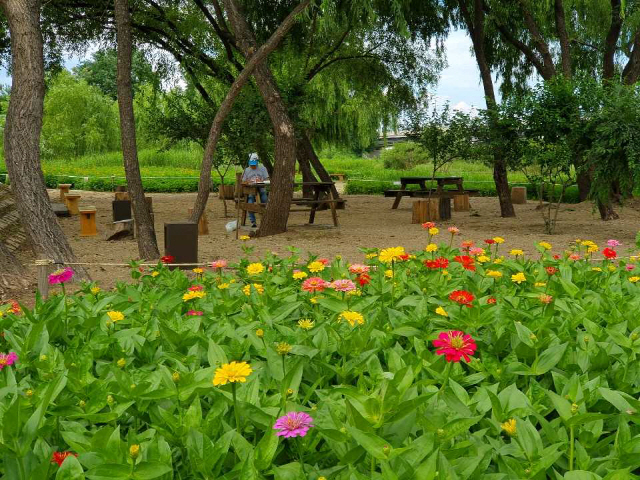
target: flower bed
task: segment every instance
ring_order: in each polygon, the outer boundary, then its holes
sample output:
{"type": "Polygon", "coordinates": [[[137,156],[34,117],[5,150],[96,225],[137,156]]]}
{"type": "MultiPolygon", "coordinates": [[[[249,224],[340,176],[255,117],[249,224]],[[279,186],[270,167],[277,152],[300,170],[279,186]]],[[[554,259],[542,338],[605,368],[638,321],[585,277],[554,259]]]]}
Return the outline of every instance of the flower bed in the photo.
{"type": "MultiPolygon", "coordinates": [[[[591,242],[578,241],[565,252],[554,252],[551,244],[538,243],[539,254],[529,259],[496,236],[481,247],[464,241],[458,250],[455,226],[440,245],[434,240],[443,235],[434,224],[425,224],[426,250],[410,254],[400,247],[364,252],[363,263],[349,265],[341,258],[300,260],[294,248],[289,257],[268,256],[259,262],[243,261],[231,268],[221,259],[204,271],[173,271],[160,264],[149,271],[132,265],[132,281],[108,292],[88,284],[75,294],[62,293],[36,305],[32,312],[13,303],[1,307],[0,401],[2,456],[0,472],[10,479],[152,479],[156,478],[249,479],[561,479],[635,478],[638,467],[640,365],[639,268],[628,259],[618,258],[617,241],[602,249],[591,242]]],[[[71,273],[66,269],[52,274],[50,281],[65,285],[71,273]]]]}

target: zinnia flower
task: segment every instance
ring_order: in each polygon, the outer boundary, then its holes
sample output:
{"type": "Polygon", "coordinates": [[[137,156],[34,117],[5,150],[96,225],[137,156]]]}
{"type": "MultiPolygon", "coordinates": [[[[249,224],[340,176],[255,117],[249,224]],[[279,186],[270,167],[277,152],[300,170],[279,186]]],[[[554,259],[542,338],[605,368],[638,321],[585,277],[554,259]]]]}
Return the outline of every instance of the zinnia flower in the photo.
{"type": "Polygon", "coordinates": [[[474,242],[471,240],[466,240],[461,243],[462,249],[467,251],[472,247],[474,246],[474,242]]]}
{"type": "Polygon", "coordinates": [[[430,243],[425,249],[425,251],[429,253],[434,252],[438,250],[438,246],[436,244],[432,243],[430,243]]]}
{"type": "Polygon", "coordinates": [[[171,255],[166,255],[162,257],[161,258],[161,262],[164,264],[171,264],[175,261],[175,257],[171,255]]]}
{"type": "Polygon", "coordinates": [[[203,312],[202,311],[190,310],[187,312],[187,316],[202,316],[203,314],[203,312]]]}
{"type": "Polygon", "coordinates": [[[471,255],[473,256],[484,255],[485,251],[483,248],[477,247],[473,247],[469,249],[470,256],[471,255]]]}
{"type": "Polygon", "coordinates": [[[0,353],[0,369],[1,371],[4,367],[13,365],[17,360],[18,362],[18,355],[14,352],[7,353],[9,354],[0,353]]]}
{"type": "Polygon", "coordinates": [[[205,271],[201,268],[194,268],[192,271],[197,274],[201,274],[205,271]]]}
{"type": "Polygon", "coordinates": [[[402,260],[402,257],[406,255],[404,247],[390,247],[392,248],[383,249],[380,253],[378,258],[381,262],[386,263],[390,263],[394,261],[402,260]]]}
{"type": "Polygon", "coordinates": [[[241,235],[240,237],[239,235],[239,240],[243,241],[247,241],[250,240],[250,236],[246,235],[241,235]]]}
{"type": "Polygon", "coordinates": [[[447,317],[448,317],[448,313],[440,306],[436,308],[435,313],[442,316],[447,317]]]}
{"type": "Polygon", "coordinates": [[[523,250],[519,249],[513,249],[510,251],[510,255],[515,256],[520,256],[524,255],[524,254],[523,250]]]}
{"type": "Polygon", "coordinates": [[[470,356],[473,356],[477,347],[475,341],[470,335],[466,335],[460,331],[450,331],[440,333],[438,339],[434,340],[433,343],[434,347],[440,348],[436,352],[437,355],[445,355],[446,362],[460,362],[461,358],[464,358],[467,363],[470,362],[470,356]]]}
{"type": "Polygon", "coordinates": [[[487,276],[497,279],[497,278],[501,278],[503,276],[502,272],[494,270],[487,270],[486,273],[487,276]]]}
{"type": "Polygon", "coordinates": [[[613,239],[611,239],[607,241],[607,245],[612,248],[617,247],[622,245],[620,241],[613,239]]]}
{"type": "Polygon", "coordinates": [[[428,229],[428,231],[429,235],[434,236],[438,234],[439,233],[439,229],[436,227],[432,227],[428,229]]]}
{"type": "Polygon", "coordinates": [[[329,287],[329,283],[323,279],[318,277],[312,277],[305,280],[302,284],[302,290],[310,293],[321,292],[325,290],[325,289],[329,287]]]}
{"type": "Polygon", "coordinates": [[[50,285],[66,283],[72,279],[74,272],[71,268],[67,268],[63,269],[60,269],[56,271],[49,275],[48,280],[50,285]]]}
{"type": "Polygon", "coordinates": [[[552,302],[553,298],[553,297],[547,294],[542,294],[538,297],[540,301],[540,302],[544,304],[549,304],[552,302]]]}
{"type": "Polygon", "coordinates": [[[305,330],[309,330],[313,328],[315,324],[315,322],[311,320],[307,319],[302,319],[298,321],[298,325],[301,329],[305,330]]]}
{"type": "Polygon", "coordinates": [[[325,268],[325,263],[318,261],[312,261],[307,267],[311,273],[317,273],[323,271],[325,268]]]}
{"type": "Polygon", "coordinates": [[[54,452],[52,456],[51,463],[57,463],[59,467],[63,465],[64,460],[70,456],[78,457],[78,454],[68,451],[64,451],[66,452],[54,452]]]}
{"type": "Polygon", "coordinates": [[[112,322],[116,322],[124,319],[125,318],[123,313],[119,311],[108,311],[107,314],[109,318],[112,322]]]}
{"type": "Polygon", "coordinates": [[[464,256],[458,256],[454,257],[454,261],[460,263],[464,269],[472,271],[475,271],[476,269],[474,265],[474,259],[471,257],[467,255],[462,255],[464,256]]]}
{"type": "Polygon", "coordinates": [[[326,266],[327,265],[330,263],[328,259],[326,258],[320,258],[316,260],[326,266]]]}
{"type": "Polygon", "coordinates": [[[448,232],[452,234],[450,235],[455,235],[460,233],[460,231],[457,227],[453,226],[449,227],[448,228],[448,232]]]}
{"type": "Polygon", "coordinates": [[[206,293],[202,291],[191,291],[189,292],[184,294],[182,298],[184,302],[191,300],[195,298],[204,298],[206,295],[206,293]]]}
{"type": "Polygon", "coordinates": [[[243,292],[246,296],[250,296],[251,294],[252,286],[254,291],[256,291],[261,296],[264,292],[264,287],[260,284],[254,283],[252,284],[248,284],[244,286],[242,290],[243,292]]]}
{"type": "Polygon", "coordinates": [[[339,316],[339,319],[344,319],[349,323],[351,327],[354,327],[356,324],[361,325],[365,323],[364,318],[361,313],[353,311],[348,311],[343,311],[339,316]]]}
{"type": "Polygon", "coordinates": [[[545,269],[548,275],[551,276],[558,272],[558,270],[557,268],[552,266],[549,266],[545,268],[545,269]]]}
{"type": "Polygon", "coordinates": [[[421,225],[423,229],[429,230],[428,229],[436,227],[434,222],[426,222],[421,225]]]}
{"type": "Polygon", "coordinates": [[[505,239],[501,237],[497,236],[498,237],[493,237],[494,242],[497,244],[501,244],[505,242],[505,239]]]}
{"type": "Polygon", "coordinates": [[[228,383],[233,383],[238,382],[242,383],[246,382],[246,377],[252,373],[252,367],[246,362],[239,362],[233,361],[230,363],[224,364],[216,369],[213,381],[214,386],[226,385],[228,383]]]}
{"type": "Polygon", "coordinates": [[[249,264],[246,268],[247,273],[250,275],[256,275],[262,273],[264,270],[264,266],[260,263],[251,263],[253,264],[249,264]]]}
{"type": "Polygon", "coordinates": [[[291,412],[277,419],[277,420],[272,428],[279,431],[275,434],[278,436],[282,436],[286,438],[303,437],[307,434],[308,430],[313,427],[313,418],[304,412],[291,412]]]}
{"type": "Polygon", "coordinates": [[[635,266],[634,264],[626,264],[625,267],[626,270],[629,271],[630,271],[634,270],[635,266]]]}
{"type": "Polygon", "coordinates": [[[203,291],[204,287],[201,285],[195,285],[188,287],[188,291],[195,292],[199,291],[203,291]]]}
{"type": "Polygon", "coordinates": [[[439,257],[434,260],[428,260],[424,262],[424,263],[427,268],[434,269],[444,269],[448,267],[449,263],[448,259],[443,257],[439,257]]]}
{"type": "Polygon", "coordinates": [[[97,295],[101,290],[100,288],[96,286],[97,287],[92,287],[90,290],[93,295],[97,295]]]}
{"type": "Polygon", "coordinates": [[[286,342],[281,342],[277,344],[276,345],[276,352],[280,355],[286,355],[290,353],[292,349],[291,345],[286,342]]]}
{"type": "Polygon", "coordinates": [[[501,429],[505,431],[509,436],[513,437],[517,435],[516,423],[516,419],[509,419],[509,420],[501,424],[501,429]]]}
{"type": "Polygon", "coordinates": [[[518,272],[518,273],[511,276],[511,279],[514,283],[521,284],[521,283],[526,281],[526,277],[523,272],[518,272]]]}
{"type": "Polygon", "coordinates": [[[497,302],[496,298],[492,297],[489,297],[486,302],[489,305],[496,304],[497,302]]]}
{"type": "Polygon", "coordinates": [[[296,280],[300,280],[305,278],[309,275],[305,272],[300,270],[294,270],[292,276],[292,278],[296,280]]]}
{"type": "Polygon", "coordinates": [[[539,246],[546,250],[551,250],[552,246],[550,243],[546,242],[543,241],[538,243],[539,246]]]}
{"type": "Polygon", "coordinates": [[[467,291],[463,290],[456,290],[449,295],[449,299],[461,305],[465,305],[471,308],[472,306],[471,304],[474,299],[474,295],[467,291]]]}
{"type": "Polygon", "coordinates": [[[618,256],[617,255],[616,251],[612,249],[607,247],[608,248],[603,249],[602,254],[608,259],[614,259],[618,256]]]}
{"type": "Polygon", "coordinates": [[[485,239],[484,242],[485,243],[489,245],[492,245],[496,243],[494,239],[485,239]]]}
{"type": "Polygon", "coordinates": [[[366,273],[362,273],[364,274],[359,275],[357,279],[357,280],[361,287],[363,287],[371,282],[371,276],[366,273]]]}
{"type": "Polygon", "coordinates": [[[366,265],[360,264],[354,264],[349,266],[349,271],[350,273],[359,275],[364,273],[368,273],[370,271],[370,267],[366,265]]]}
{"type": "Polygon", "coordinates": [[[222,259],[220,259],[211,263],[211,268],[216,269],[221,269],[226,268],[228,264],[226,260],[222,259]]]}
{"type": "Polygon", "coordinates": [[[352,280],[348,279],[340,279],[332,281],[329,287],[339,292],[344,292],[344,293],[352,291],[356,289],[356,287],[352,280]]]}
{"type": "Polygon", "coordinates": [[[481,256],[478,256],[476,260],[477,260],[478,263],[485,263],[490,261],[492,259],[488,256],[484,255],[479,255],[481,256]]]}
{"type": "Polygon", "coordinates": [[[640,277],[638,276],[633,276],[629,278],[629,281],[632,283],[638,283],[636,282],[640,281],[640,277]]]}

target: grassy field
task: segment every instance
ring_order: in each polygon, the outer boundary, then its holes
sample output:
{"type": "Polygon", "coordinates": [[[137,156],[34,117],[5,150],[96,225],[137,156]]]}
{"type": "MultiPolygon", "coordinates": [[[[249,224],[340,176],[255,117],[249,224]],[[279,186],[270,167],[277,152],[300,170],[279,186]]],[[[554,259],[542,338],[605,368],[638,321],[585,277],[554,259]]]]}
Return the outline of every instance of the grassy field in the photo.
{"type": "MultiPolygon", "coordinates": [[[[196,191],[202,153],[199,148],[159,151],[152,149],[140,150],[139,157],[144,186],[150,192],[177,192],[196,191]]],[[[76,189],[107,191],[112,190],[113,186],[125,183],[121,155],[118,151],[105,154],[85,156],[73,159],[44,160],[43,168],[48,186],[54,188],[59,183],[73,183],[76,189]]],[[[422,165],[409,170],[385,169],[381,160],[364,158],[348,153],[330,151],[320,154],[321,160],[329,172],[346,174],[348,181],[345,193],[354,194],[381,194],[387,189],[394,188],[394,182],[405,176],[431,176],[430,165],[422,165]]],[[[478,190],[484,195],[496,195],[491,169],[482,163],[456,161],[439,171],[437,175],[464,176],[466,188],[478,190]]],[[[513,184],[527,184],[526,177],[520,172],[510,172],[509,180],[513,184]]],[[[234,176],[231,171],[226,181],[232,184],[234,176]]],[[[0,159],[0,173],[6,172],[4,164],[0,159]]],[[[220,180],[214,175],[215,190],[220,180]]],[[[572,201],[573,194],[570,190],[567,200],[572,201]]],[[[530,192],[535,193],[531,187],[530,192]]]]}

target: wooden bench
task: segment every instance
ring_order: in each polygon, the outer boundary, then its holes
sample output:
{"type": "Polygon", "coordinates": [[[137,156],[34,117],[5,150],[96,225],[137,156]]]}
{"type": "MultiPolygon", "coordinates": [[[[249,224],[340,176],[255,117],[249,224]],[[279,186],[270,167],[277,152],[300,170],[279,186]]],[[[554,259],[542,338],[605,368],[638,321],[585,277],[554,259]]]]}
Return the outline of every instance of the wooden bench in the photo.
{"type": "Polygon", "coordinates": [[[419,194],[429,194],[429,190],[403,190],[397,189],[399,190],[387,190],[383,193],[385,197],[395,197],[402,196],[413,197],[419,194]]]}
{"type": "Polygon", "coordinates": [[[346,177],[346,174],[342,173],[331,173],[329,174],[330,178],[335,179],[339,181],[345,181],[346,177]]]}

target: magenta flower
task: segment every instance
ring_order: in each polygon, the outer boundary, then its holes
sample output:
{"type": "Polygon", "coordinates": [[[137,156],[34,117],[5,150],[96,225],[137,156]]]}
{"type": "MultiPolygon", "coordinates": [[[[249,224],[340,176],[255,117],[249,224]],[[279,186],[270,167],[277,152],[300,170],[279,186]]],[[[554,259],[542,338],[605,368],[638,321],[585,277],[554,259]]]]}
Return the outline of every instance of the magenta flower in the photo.
{"type": "Polygon", "coordinates": [[[214,269],[222,269],[226,267],[227,265],[227,261],[223,259],[220,259],[213,262],[212,261],[211,267],[214,269]]]}
{"type": "Polygon", "coordinates": [[[5,366],[9,366],[14,364],[18,359],[18,355],[14,352],[10,352],[9,354],[0,353],[0,370],[2,370],[5,366]]]}
{"type": "Polygon", "coordinates": [[[188,316],[202,316],[203,314],[203,312],[201,311],[189,310],[187,313],[188,316]]]}
{"type": "Polygon", "coordinates": [[[335,291],[342,292],[348,292],[352,291],[356,289],[356,287],[353,281],[349,279],[339,279],[334,281],[330,284],[330,288],[334,289],[335,291]]]}
{"type": "Polygon", "coordinates": [[[66,267],[68,268],[58,270],[49,275],[48,280],[50,285],[66,283],[71,280],[74,275],[74,271],[70,268],[66,267]]]}
{"type": "Polygon", "coordinates": [[[625,268],[626,268],[627,272],[628,271],[634,270],[635,266],[634,264],[626,264],[625,268]]]}
{"type": "Polygon", "coordinates": [[[613,239],[611,239],[607,241],[607,245],[610,247],[617,247],[621,245],[622,245],[620,241],[613,239]]]}
{"type": "Polygon", "coordinates": [[[298,437],[298,436],[303,437],[307,434],[309,428],[313,427],[313,418],[306,413],[302,412],[291,412],[279,418],[278,418],[273,427],[274,429],[279,430],[276,435],[279,436],[284,436],[285,438],[298,437]]]}

